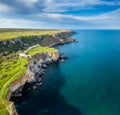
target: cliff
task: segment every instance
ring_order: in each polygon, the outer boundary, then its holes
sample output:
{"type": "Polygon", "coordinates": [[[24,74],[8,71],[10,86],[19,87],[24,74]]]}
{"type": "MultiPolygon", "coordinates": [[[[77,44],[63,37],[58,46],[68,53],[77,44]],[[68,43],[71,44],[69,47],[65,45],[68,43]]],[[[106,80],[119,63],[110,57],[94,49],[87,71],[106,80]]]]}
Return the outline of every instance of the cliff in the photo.
{"type": "MultiPolygon", "coordinates": [[[[58,51],[54,51],[56,52],[49,52],[45,53],[37,54],[33,56],[32,57],[29,61],[28,66],[27,64],[27,69],[25,75],[23,75],[23,76],[12,83],[9,88],[10,90],[9,95],[10,94],[14,93],[15,91],[23,86],[27,83],[36,82],[38,81],[39,83],[39,78],[41,77],[38,77],[42,75],[44,71],[43,66],[45,66],[47,63],[47,65],[54,62],[58,61],[59,57],[60,56],[58,51]]],[[[10,95],[8,97],[9,100],[10,96],[10,95]]]]}
{"type": "Polygon", "coordinates": [[[0,41],[0,53],[4,53],[5,55],[10,53],[12,52],[16,52],[20,50],[24,50],[29,47],[33,45],[40,44],[38,45],[45,46],[52,46],[58,44],[70,42],[74,41],[73,40],[70,36],[74,34],[74,32],[72,31],[66,31],[64,32],[59,32],[55,34],[51,35],[47,35],[35,36],[31,36],[27,37],[23,36],[20,37],[7,40],[4,40],[0,41]]]}
{"type": "MultiPolygon", "coordinates": [[[[17,115],[14,105],[14,103],[9,101],[11,96],[19,96],[23,95],[21,93],[23,88],[25,84],[30,83],[37,83],[37,85],[41,85],[41,75],[44,74],[44,69],[51,63],[55,62],[59,60],[60,56],[59,52],[57,50],[49,49],[47,51],[47,47],[43,49],[41,53],[40,52],[36,53],[31,52],[31,54],[35,54],[30,56],[32,57],[28,57],[28,61],[26,67],[24,66],[25,64],[21,64],[20,60],[17,57],[17,56],[18,55],[14,56],[15,59],[16,61],[11,60],[14,62],[11,63],[10,64],[15,64],[17,62],[21,69],[22,70],[21,71],[25,70],[25,73],[21,75],[23,76],[17,77],[18,78],[13,81],[12,82],[12,78],[14,76],[10,76],[10,81],[8,81],[5,83],[3,83],[4,88],[3,89],[1,84],[0,89],[1,93],[4,90],[4,91],[1,96],[0,97],[0,103],[4,101],[7,103],[5,104],[4,102],[3,104],[7,110],[5,111],[11,115],[17,115]],[[4,96],[4,92],[8,95],[6,96],[5,94],[4,96]],[[6,92],[4,89],[6,88],[6,92]],[[23,66],[25,67],[21,67],[23,68],[20,67],[23,66]],[[16,59],[18,59],[17,61],[16,59]],[[7,97],[7,101],[6,99],[7,97]],[[25,68],[27,69],[24,69],[25,68]]],[[[74,41],[70,36],[74,34],[74,32],[72,31],[64,31],[66,32],[62,32],[52,35],[34,36],[25,37],[13,38],[14,39],[0,41],[0,57],[5,56],[6,58],[3,60],[7,60],[10,62],[10,61],[14,54],[14,53],[11,56],[11,57],[7,57],[11,52],[17,52],[20,50],[24,51],[31,46],[38,44],[42,46],[48,46],[53,46],[57,44],[62,44],[74,41]]],[[[3,62],[3,64],[9,71],[8,66],[9,65],[11,68],[11,66],[8,62],[8,65],[5,65],[3,62]]],[[[22,73],[18,71],[18,72],[14,74],[16,75],[20,73],[20,74],[22,73]]],[[[3,75],[2,78],[4,81],[4,77],[7,75],[3,75]]],[[[0,61],[4,61],[2,60],[0,60],[0,61]]],[[[24,60],[23,58],[22,60],[24,60]]],[[[33,88],[35,88],[34,86],[33,88]]],[[[0,113],[1,115],[1,111],[0,113]]]]}

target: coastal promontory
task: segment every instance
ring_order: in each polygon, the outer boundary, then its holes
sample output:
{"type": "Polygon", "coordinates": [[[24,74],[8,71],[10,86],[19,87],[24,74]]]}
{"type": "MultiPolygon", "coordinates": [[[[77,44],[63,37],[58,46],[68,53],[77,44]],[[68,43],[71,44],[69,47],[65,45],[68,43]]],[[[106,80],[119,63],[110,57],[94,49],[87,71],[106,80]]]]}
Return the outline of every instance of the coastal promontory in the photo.
{"type": "Polygon", "coordinates": [[[68,43],[74,41],[71,37],[74,33],[73,31],[69,30],[32,30],[12,29],[14,30],[10,29],[2,30],[1,28],[0,33],[0,115],[16,115],[18,114],[14,106],[14,102],[9,101],[12,95],[13,96],[18,96],[22,95],[21,92],[22,89],[26,83],[31,83],[35,82],[39,85],[41,85],[41,77],[43,73],[44,75],[44,69],[51,63],[57,62],[60,58],[60,52],[56,49],[52,47],[59,44],[61,44],[68,43]]]}

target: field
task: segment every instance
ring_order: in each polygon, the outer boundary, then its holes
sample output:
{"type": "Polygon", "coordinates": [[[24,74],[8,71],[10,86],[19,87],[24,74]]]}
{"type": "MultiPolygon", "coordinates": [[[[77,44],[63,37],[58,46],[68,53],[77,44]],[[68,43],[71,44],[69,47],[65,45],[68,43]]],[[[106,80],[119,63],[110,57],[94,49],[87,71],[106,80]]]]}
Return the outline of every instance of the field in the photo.
{"type": "MultiPolygon", "coordinates": [[[[3,113],[7,113],[5,115],[7,115],[9,110],[10,113],[10,105],[11,107],[13,103],[6,100],[6,97],[9,90],[9,88],[8,88],[11,83],[15,80],[19,78],[23,75],[24,75],[24,74],[26,70],[26,66],[28,62],[29,59],[25,58],[19,57],[18,53],[14,54],[11,54],[7,56],[2,56],[2,58],[0,60],[0,74],[1,72],[0,77],[0,115],[4,115],[3,113]]],[[[28,55],[32,56],[38,53],[46,52],[50,52],[57,51],[56,49],[52,48],[38,46],[34,48],[29,50],[27,53],[28,55]]]]}
{"type": "Polygon", "coordinates": [[[16,30],[12,29],[14,30],[6,29],[0,29],[0,41],[5,40],[16,38],[22,37],[37,36],[46,35],[50,35],[57,34],[55,33],[66,31],[64,30],[29,30],[31,29],[27,30],[21,29],[16,30]]]}
{"type": "Polygon", "coordinates": [[[7,94],[9,90],[9,88],[8,88],[11,83],[12,82],[23,75],[25,73],[26,67],[25,65],[27,64],[27,59],[19,57],[18,58],[18,54],[12,54],[6,57],[4,55],[1,60],[0,58],[1,63],[0,64],[0,74],[1,72],[0,77],[0,115],[4,115],[5,114],[1,114],[1,112],[6,111],[6,113],[8,112],[10,108],[9,108],[12,103],[11,103],[8,101],[6,99],[7,94]],[[7,107],[6,105],[7,102],[7,107]]]}
{"type": "Polygon", "coordinates": [[[36,54],[37,53],[50,52],[52,52],[57,51],[57,50],[53,48],[44,47],[38,46],[40,47],[36,47],[27,52],[30,56],[31,54],[31,56],[36,54]]]}
{"type": "MultiPolygon", "coordinates": [[[[11,83],[25,74],[26,68],[28,66],[26,66],[29,60],[30,59],[19,57],[19,52],[17,51],[21,50],[23,52],[27,50],[23,48],[25,47],[21,47],[20,44],[15,44],[13,48],[13,45],[9,46],[5,46],[2,44],[0,44],[0,79],[0,115],[7,115],[12,114],[12,112],[13,102],[8,101],[6,98],[7,95],[9,91],[9,87],[11,83]],[[11,53],[5,53],[9,51],[11,53]],[[4,54],[3,52],[4,50],[4,54]],[[11,52],[12,51],[14,52],[11,52]]],[[[28,43],[29,45],[29,47],[33,45],[35,45],[39,42],[41,41],[37,40],[39,41],[34,41],[34,39],[30,39],[29,36],[33,36],[48,35],[48,34],[51,35],[65,31],[66,30],[38,30],[28,29],[30,30],[22,29],[0,29],[0,41],[8,40],[11,39],[16,38],[23,37],[24,40],[23,41],[24,43],[28,43]]],[[[50,52],[57,51],[56,49],[52,48],[38,46],[38,47],[33,48],[31,49],[26,52],[28,55],[32,56],[38,53],[46,52],[50,52]]]]}

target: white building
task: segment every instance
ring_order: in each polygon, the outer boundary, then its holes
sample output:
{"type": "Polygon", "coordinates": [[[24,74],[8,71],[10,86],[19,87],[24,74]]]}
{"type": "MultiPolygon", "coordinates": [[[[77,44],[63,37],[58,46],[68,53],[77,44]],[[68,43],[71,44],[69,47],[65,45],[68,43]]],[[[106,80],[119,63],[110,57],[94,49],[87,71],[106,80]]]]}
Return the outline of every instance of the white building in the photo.
{"type": "Polygon", "coordinates": [[[22,57],[26,58],[30,57],[30,56],[24,53],[19,53],[19,56],[22,57]]]}

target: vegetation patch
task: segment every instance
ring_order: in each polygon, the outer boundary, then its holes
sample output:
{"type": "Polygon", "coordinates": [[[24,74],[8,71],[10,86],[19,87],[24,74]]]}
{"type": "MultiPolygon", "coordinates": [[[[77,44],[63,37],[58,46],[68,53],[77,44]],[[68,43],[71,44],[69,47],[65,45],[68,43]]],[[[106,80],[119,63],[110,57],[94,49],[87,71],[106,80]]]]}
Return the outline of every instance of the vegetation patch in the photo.
{"type": "MultiPolygon", "coordinates": [[[[26,70],[26,66],[29,60],[28,58],[20,57],[19,58],[19,53],[13,53],[7,56],[1,56],[0,61],[1,62],[0,65],[0,74],[1,72],[0,77],[0,115],[9,115],[11,110],[10,110],[13,103],[9,101],[6,100],[6,97],[9,91],[9,87],[12,82],[24,75],[26,70]]],[[[38,53],[49,52],[53,52],[57,51],[56,49],[52,48],[38,46],[36,47],[31,49],[27,51],[27,54],[31,56],[32,56],[38,53]]]]}
{"type": "Polygon", "coordinates": [[[31,46],[42,43],[42,41],[44,41],[45,40],[43,36],[46,35],[54,35],[58,33],[65,32],[67,31],[65,30],[35,30],[31,29],[27,30],[23,29],[0,29],[0,115],[7,115],[12,114],[13,106],[13,102],[11,102],[6,99],[8,97],[6,97],[9,91],[9,87],[12,82],[24,75],[27,68],[26,65],[28,64],[29,58],[20,57],[20,52],[24,52],[22,53],[30,56],[30,57],[38,53],[49,52],[56,52],[57,50],[53,48],[43,47],[39,46],[32,48],[29,47],[31,46]],[[31,48],[29,49],[27,51],[27,48],[31,48]],[[18,38],[17,40],[16,39],[16,38],[18,38]],[[18,39],[20,38],[20,40],[18,39]]]}
{"type": "Polygon", "coordinates": [[[57,50],[53,48],[45,47],[37,46],[39,47],[36,47],[28,51],[27,54],[32,56],[38,53],[53,52],[57,51],[57,50]]]}
{"type": "Polygon", "coordinates": [[[21,30],[15,31],[5,30],[7,31],[3,30],[5,31],[0,31],[0,41],[3,40],[7,40],[15,38],[25,37],[36,36],[49,35],[53,35],[59,33],[57,32],[62,32],[66,30],[43,30],[45,31],[41,30],[21,30]]]}
{"type": "Polygon", "coordinates": [[[10,107],[12,103],[12,102],[7,101],[6,98],[6,97],[8,93],[10,84],[15,80],[22,76],[25,72],[26,71],[26,67],[25,65],[27,64],[28,60],[24,58],[19,57],[18,54],[13,54],[6,56],[2,56],[2,58],[0,60],[1,61],[0,68],[0,74],[1,72],[0,77],[0,115],[7,115],[10,111],[11,108],[10,107]]]}
{"type": "Polygon", "coordinates": [[[55,42],[56,40],[57,39],[53,39],[55,34],[57,34],[59,38],[61,32],[67,32],[67,30],[28,30],[20,29],[16,30],[12,29],[0,29],[0,55],[5,55],[15,52],[19,51],[23,51],[29,47],[34,45],[39,44],[43,46],[45,46],[50,45],[46,43],[49,42],[47,43],[51,42],[55,42]],[[50,37],[47,37],[48,36],[50,37]]]}

